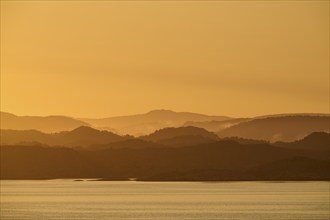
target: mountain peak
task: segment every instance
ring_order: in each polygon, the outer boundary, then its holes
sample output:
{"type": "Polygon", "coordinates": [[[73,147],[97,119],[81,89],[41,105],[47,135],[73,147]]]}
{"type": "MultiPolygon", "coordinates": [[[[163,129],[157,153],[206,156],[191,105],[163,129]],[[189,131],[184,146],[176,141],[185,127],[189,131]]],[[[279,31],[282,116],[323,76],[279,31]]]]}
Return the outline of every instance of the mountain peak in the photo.
{"type": "Polygon", "coordinates": [[[72,130],[71,132],[78,133],[83,133],[81,134],[88,133],[92,133],[90,132],[96,133],[97,131],[97,133],[101,131],[95,129],[88,126],[81,126],[79,127],[78,127],[72,130]]]}
{"type": "Polygon", "coordinates": [[[214,133],[206,131],[205,129],[191,126],[186,126],[188,127],[169,127],[161,129],[160,129],[149,135],[141,137],[142,139],[158,141],[158,140],[167,139],[179,136],[195,136],[197,135],[205,137],[212,139],[218,139],[218,138],[214,133]]]}
{"type": "Polygon", "coordinates": [[[176,113],[174,111],[165,109],[155,109],[157,110],[152,110],[147,113],[148,114],[161,114],[176,113]]]}

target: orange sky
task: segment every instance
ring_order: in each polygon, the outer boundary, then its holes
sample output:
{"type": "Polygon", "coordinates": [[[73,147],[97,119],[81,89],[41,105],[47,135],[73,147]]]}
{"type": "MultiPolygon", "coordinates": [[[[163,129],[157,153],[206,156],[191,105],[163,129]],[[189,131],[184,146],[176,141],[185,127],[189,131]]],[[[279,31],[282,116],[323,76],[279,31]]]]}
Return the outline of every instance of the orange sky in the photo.
{"type": "Polygon", "coordinates": [[[42,2],[24,1],[1,1],[1,110],[21,115],[43,115],[58,114],[82,117],[100,117],[141,113],[154,109],[164,108],[179,111],[187,111],[218,115],[239,116],[253,116],[265,114],[297,112],[329,112],[329,1],[323,1],[209,1],[168,1],[145,1],[120,2],[112,1],[46,1],[42,2]]]}

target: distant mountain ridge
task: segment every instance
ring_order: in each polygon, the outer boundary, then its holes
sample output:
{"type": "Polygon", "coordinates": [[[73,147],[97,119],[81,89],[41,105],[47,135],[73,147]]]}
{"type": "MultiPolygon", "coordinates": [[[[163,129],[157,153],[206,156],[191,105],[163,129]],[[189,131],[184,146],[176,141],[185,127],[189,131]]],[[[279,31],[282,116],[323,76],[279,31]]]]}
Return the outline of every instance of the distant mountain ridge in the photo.
{"type": "MultiPolygon", "coordinates": [[[[51,133],[65,131],[69,131],[82,126],[86,126],[95,128],[99,130],[106,130],[112,133],[123,135],[129,134],[136,137],[149,135],[160,129],[169,128],[192,127],[204,129],[210,132],[215,132],[220,138],[229,137],[234,137],[248,139],[269,141],[273,142],[282,141],[291,141],[300,139],[313,132],[329,132],[330,122],[330,118],[329,114],[304,113],[305,114],[281,114],[253,117],[255,118],[231,118],[224,116],[211,116],[186,112],[176,112],[168,110],[156,110],[143,114],[106,118],[102,119],[84,119],[80,120],[63,116],[49,116],[45,117],[33,116],[18,116],[8,113],[1,112],[1,129],[6,130],[37,130],[47,133],[51,133]]],[[[194,140],[204,142],[201,138],[192,137],[196,134],[190,133],[185,135],[190,135],[194,140]]],[[[173,144],[179,140],[177,137],[176,140],[172,140],[173,144]]]]}
{"type": "Polygon", "coordinates": [[[0,112],[1,124],[1,129],[24,130],[36,130],[48,133],[71,130],[81,126],[90,126],[88,123],[72,118],[64,116],[47,116],[43,117],[39,116],[19,116],[9,113],[4,112],[0,112]]]}
{"type": "Polygon", "coordinates": [[[245,121],[252,120],[251,118],[234,118],[236,119],[232,119],[220,121],[203,121],[201,122],[189,121],[184,124],[184,126],[192,126],[206,129],[207,130],[213,132],[218,132],[222,130],[230,127],[237,124],[241,123],[245,121]]]}
{"type": "Polygon", "coordinates": [[[302,139],[294,141],[295,142],[278,142],[274,143],[275,146],[284,147],[284,148],[301,149],[316,150],[320,151],[325,150],[330,150],[330,133],[322,132],[313,132],[307,136],[302,139]]]}
{"type": "Polygon", "coordinates": [[[259,180],[329,180],[330,167],[329,166],[330,152],[329,115],[319,114],[276,115],[245,119],[211,118],[216,116],[206,116],[190,113],[180,113],[164,110],[159,110],[136,116],[126,116],[109,120],[114,124],[121,125],[125,122],[128,129],[131,125],[131,131],[147,126],[151,133],[137,137],[129,136],[122,136],[106,130],[94,129],[98,125],[93,124],[89,126],[84,125],[76,127],[81,121],[61,116],[39,117],[21,117],[6,113],[0,114],[7,119],[5,127],[18,126],[17,130],[1,128],[0,179],[36,179],[59,178],[100,178],[110,180],[126,180],[132,177],[139,180],[152,181],[184,181],[259,180]],[[65,131],[47,133],[29,129],[31,128],[55,125],[51,130],[62,129],[69,125],[75,128],[65,131]],[[191,117],[206,121],[191,121],[191,117]],[[218,128],[222,129],[216,133],[212,132],[218,128]],[[166,126],[174,123],[178,126],[166,126]],[[53,120],[58,120],[56,125],[53,120]]]}
{"type": "Polygon", "coordinates": [[[298,115],[285,115],[266,117],[260,117],[237,124],[225,129],[218,132],[219,137],[238,137],[247,139],[264,140],[272,142],[283,141],[292,141],[301,139],[306,136],[313,132],[330,132],[330,115],[314,115],[316,114],[304,115],[300,114],[298,115]]]}
{"type": "Polygon", "coordinates": [[[106,118],[100,119],[95,119],[81,118],[80,120],[90,124],[95,127],[108,127],[116,130],[121,134],[128,134],[138,136],[149,134],[157,130],[168,127],[180,127],[184,125],[187,121],[193,121],[198,122],[215,120],[219,121],[231,119],[230,117],[224,116],[212,116],[194,113],[186,112],[176,112],[169,110],[154,110],[147,113],[134,115],[113,117],[106,118]]]}
{"type": "Polygon", "coordinates": [[[120,141],[130,138],[128,137],[120,136],[108,131],[100,131],[86,126],[82,126],[70,131],[64,131],[56,133],[51,134],[43,133],[39,131],[33,130],[25,130],[21,131],[13,130],[1,130],[1,144],[4,145],[22,144],[37,143],[49,145],[56,145],[72,147],[77,146],[86,146],[94,144],[103,144],[120,141]]]}

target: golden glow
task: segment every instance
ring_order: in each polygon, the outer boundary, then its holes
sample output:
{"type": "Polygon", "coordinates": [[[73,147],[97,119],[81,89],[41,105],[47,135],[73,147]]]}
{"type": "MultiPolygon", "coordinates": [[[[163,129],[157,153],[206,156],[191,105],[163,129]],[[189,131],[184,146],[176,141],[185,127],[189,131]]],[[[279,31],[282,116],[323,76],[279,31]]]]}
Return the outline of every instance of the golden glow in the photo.
{"type": "Polygon", "coordinates": [[[160,108],[232,116],[252,116],[266,114],[292,112],[329,112],[329,1],[208,1],[154,1],[126,1],[122,2],[110,1],[1,1],[1,110],[24,115],[39,115],[60,114],[81,117],[99,117],[139,113],[160,108]]]}

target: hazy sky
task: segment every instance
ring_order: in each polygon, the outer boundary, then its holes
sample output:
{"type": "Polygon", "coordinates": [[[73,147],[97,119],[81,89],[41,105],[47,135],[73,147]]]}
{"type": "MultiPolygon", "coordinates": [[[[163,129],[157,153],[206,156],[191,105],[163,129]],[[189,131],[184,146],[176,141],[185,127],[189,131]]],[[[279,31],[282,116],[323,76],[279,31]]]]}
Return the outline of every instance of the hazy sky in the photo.
{"type": "Polygon", "coordinates": [[[1,1],[1,110],[21,115],[43,115],[58,114],[82,117],[99,117],[140,113],[159,108],[219,115],[238,116],[252,116],[266,114],[296,112],[329,112],[329,1],[209,1],[171,1],[167,2],[133,1],[118,2],[114,1],[46,1],[42,2],[24,1],[1,1]]]}

